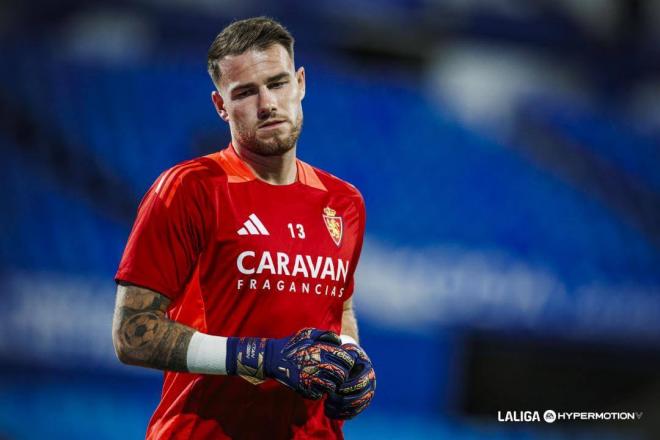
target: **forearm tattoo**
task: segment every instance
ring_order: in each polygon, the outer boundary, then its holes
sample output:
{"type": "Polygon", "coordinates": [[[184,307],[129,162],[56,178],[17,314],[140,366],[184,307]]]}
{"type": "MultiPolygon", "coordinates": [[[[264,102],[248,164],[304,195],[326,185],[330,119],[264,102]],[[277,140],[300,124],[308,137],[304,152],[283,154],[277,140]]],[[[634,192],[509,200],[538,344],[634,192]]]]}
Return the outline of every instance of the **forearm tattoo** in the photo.
{"type": "Polygon", "coordinates": [[[162,370],[181,371],[187,371],[186,359],[189,342],[195,330],[191,328],[168,319],[165,314],[170,301],[165,297],[155,292],[135,286],[119,285],[113,325],[113,338],[116,350],[123,362],[162,370]]]}

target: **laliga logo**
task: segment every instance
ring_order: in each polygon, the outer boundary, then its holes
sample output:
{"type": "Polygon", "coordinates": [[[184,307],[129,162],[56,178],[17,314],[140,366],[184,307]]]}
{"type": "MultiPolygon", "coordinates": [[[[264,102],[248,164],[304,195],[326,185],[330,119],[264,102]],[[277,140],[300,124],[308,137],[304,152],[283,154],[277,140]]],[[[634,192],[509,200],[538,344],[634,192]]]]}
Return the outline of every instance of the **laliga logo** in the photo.
{"type": "MultiPolygon", "coordinates": [[[[557,412],[553,410],[546,410],[543,414],[543,420],[547,423],[553,423],[557,421],[574,420],[608,420],[631,421],[640,420],[643,416],[644,412],[633,412],[629,411],[621,412],[597,412],[589,411],[557,412]]],[[[498,410],[498,422],[535,422],[540,421],[539,411],[507,411],[503,413],[498,410]]]]}
{"type": "MultiPolygon", "coordinates": [[[[503,413],[500,411],[498,411],[498,422],[540,422],[540,416],[539,411],[507,411],[503,413]]],[[[543,414],[543,419],[548,423],[554,423],[557,419],[557,413],[552,410],[546,410],[543,414]]]]}

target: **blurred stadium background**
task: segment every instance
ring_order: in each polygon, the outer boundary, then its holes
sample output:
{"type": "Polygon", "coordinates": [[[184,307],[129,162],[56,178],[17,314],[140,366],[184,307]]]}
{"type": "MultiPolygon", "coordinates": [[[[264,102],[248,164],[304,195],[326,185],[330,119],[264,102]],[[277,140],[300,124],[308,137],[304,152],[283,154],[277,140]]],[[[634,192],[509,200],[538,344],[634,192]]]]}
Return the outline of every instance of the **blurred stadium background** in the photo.
{"type": "Polygon", "coordinates": [[[224,148],[230,135],[210,104],[211,83],[205,72],[206,50],[216,33],[233,19],[265,14],[282,20],[296,36],[296,63],[306,67],[308,84],[300,157],[358,185],[366,198],[368,213],[367,237],[358,276],[356,304],[363,342],[378,371],[378,392],[370,409],[346,426],[347,438],[552,439],[660,439],[660,40],[660,2],[652,0],[527,1],[523,0],[361,0],[279,1],[231,0],[15,1],[0,2],[0,202],[2,207],[0,249],[0,439],[140,438],[159,398],[161,373],[119,365],[111,346],[110,329],[115,290],[113,277],[141,195],[162,170],[182,160],[224,148]],[[497,423],[497,411],[644,411],[641,422],[497,423]]]}

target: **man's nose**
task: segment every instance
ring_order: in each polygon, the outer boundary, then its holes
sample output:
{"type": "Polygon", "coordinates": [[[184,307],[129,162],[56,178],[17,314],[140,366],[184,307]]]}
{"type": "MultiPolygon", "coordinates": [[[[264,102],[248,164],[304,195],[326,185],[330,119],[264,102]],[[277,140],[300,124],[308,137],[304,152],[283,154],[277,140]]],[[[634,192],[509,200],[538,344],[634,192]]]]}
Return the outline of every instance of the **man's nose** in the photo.
{"type": "Polygon", "coordinates": [[[275,113],[277,108],[273,93],[267,87],[263,87],[259,92],[258,114],[258,118],[262,120],[268,119],[271,115],[275,113]]]}

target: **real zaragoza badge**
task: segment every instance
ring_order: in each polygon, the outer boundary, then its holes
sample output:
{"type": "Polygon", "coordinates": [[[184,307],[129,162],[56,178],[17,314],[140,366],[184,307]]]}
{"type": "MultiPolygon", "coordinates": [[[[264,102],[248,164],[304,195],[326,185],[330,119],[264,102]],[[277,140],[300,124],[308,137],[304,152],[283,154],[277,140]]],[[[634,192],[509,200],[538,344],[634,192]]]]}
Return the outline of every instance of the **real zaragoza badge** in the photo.
{"type": "Polygon", "coordinates": [[[323,216],[326,226],[331,237],[337,246],[340,246],[341,241],[343,233],[343,227],[342,218],[336,215],[336,211],[329,207],[325,207],[323,211],[323,216]]]}

